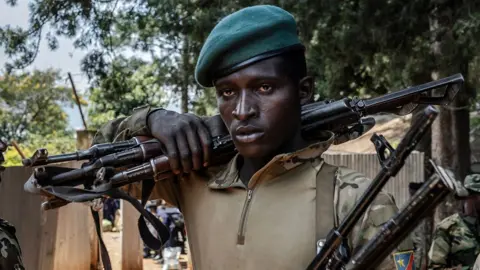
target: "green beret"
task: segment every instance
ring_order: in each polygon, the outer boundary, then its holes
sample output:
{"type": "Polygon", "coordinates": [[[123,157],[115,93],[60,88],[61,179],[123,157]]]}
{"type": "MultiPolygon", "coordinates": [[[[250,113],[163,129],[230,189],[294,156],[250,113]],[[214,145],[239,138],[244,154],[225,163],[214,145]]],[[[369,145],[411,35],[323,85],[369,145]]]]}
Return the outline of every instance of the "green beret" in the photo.
{"type": "Polygon", "coordinates": [[[269,5],[258,5],[242,9],[222,19],[213,29],[202,47],[197,63],[195,73],[195,79],[202,87],[212,87],[214,79],[230,74],[251,64],[280,54],[295,49],[304,49],[297,35],[297,27],[294,17],[286,11],[278,7],[269,5]]]}
{"type": "Polygon", "coordinates": [[[473,192],[480,193],[480,174],[472,174],[465,177],[464,184],[465,188],[473,192]]]}

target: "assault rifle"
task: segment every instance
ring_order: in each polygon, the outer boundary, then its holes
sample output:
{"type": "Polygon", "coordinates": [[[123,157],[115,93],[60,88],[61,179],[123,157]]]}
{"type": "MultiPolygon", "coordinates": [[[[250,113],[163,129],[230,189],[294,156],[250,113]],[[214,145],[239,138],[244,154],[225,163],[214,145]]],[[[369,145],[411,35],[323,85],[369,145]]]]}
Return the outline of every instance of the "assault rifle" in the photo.
{"type": "MultiPolygon", "coordinates": [[[[456,95],[463,84],[464,80],[460,73],[452,76],[420,85],[408,88],[371,99],[346,98],[336,101],[325,101],[308,104],[302,107],[302,133],[304,137],[314,141],[318,139],[319,131],[326,130],[334,132],[336,145],[359,137],[375,126],[375,119],[366,116],[382,113],[393,113],[399,115],[406,115],[410,113],[420,104],[441,105],[448,105],[456,95]],[[432,90],[444,88],[440,95],[433,95],[432,90]]],[[[144,179],[154,174],[158,175],[169,171],[167,159],[162,153],[160,141],[154,139],[141,143],[136,137],[131,140],[113,143],[98,144],[86,150],[68,154],[49,156],[47,149],[39,149],[29,158],[22,161],[24,166],[35,167],[67,161],[80,160],[88,160],[80,170],[52,175],[48,175],[43,167],[37,168],[35,174],[41,186],[77,185],[86,182],[90,186],[99,174],[104,178],[112,173],[112,168],[134,164],[143,163],[137,167],[123,172],[122,176],[118,175],[113,179],[123,178],[119,181],[113,181],[112,185],[117,186],[144,179]],[[145,173],[138,174],[139,170],[145,173]],[[102,168],[102,173],[97,172],[102,168]]],[[[210,119],[214,124],[209,126],[213,137],[213,164],[222,164],[235,155],[236,151],[228,132],[221,122],[219,116],[215,116],[210,119]],[[222,124],[222,128],[217,127],[222,124]]]]}

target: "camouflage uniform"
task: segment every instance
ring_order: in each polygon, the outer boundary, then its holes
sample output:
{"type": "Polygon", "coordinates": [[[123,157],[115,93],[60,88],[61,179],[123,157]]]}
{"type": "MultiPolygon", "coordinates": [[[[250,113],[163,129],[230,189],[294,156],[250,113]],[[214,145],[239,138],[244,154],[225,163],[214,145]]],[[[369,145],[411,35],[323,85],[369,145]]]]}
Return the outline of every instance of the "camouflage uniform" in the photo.
{"type": "Polygon", "coordinates": [[[10,270],[21,270],[25,269],[23,265],[20,245],[15,235],[15,228],[10,224],[6,221],[0,218],[0,269],[10,270]]]}
{"type": "MultiPolygon", "coordinates": [[[[437,225],[429,252],[429,269],[459,269],[466,270],[472,268],[480,251],[480,223],[477,217],[471,216],[467,216],[457,213],[446,218],[437,225]]],[[[470,192],[480,192],[480,175],[470,175],[465,178],[464,185],[470,192]]]]}
{"type": "MultiPolygon", "coordinates": [[[[0,270],[23,270],[24,268],[22,260],[21,249],[18,241],[15,234],[16,231],[13,225],[4,220],[0,218],[0,270]]],[[[3,152],[7,149],[7,145],[4,142],[0,141],[0,164],[4,162],[3,152]]],[[[0,165],[0,172],[4,171],[4,167],[0,165]]],[[[2,180],[0,177],[0,182],[2,180]]]]}

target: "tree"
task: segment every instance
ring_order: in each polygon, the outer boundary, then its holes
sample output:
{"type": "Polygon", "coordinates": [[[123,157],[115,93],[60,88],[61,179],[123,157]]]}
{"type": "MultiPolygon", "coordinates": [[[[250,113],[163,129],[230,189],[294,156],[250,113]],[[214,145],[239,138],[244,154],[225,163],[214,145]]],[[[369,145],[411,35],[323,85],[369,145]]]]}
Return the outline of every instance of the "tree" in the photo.
{"type": "Polygon", "coordinates": [[[0,138],[9,142],[13,139],[23,143],[29,133],[45,136],[54,133],[66,133],[68,125],[68,115],[63,111],[62,106],[73,106],[73,95],[71,89],[58,84],[60,78],[59,71],[51,70],[27,72],[19,74],[6,74],[0,78],[0,138]]]}
{"type": "Polygon", "coordinates": [[[131,114],[132,109],[138,107],[148,104],[157,107],[164,107],[168,106],[170,93],[164,89],[163,81],[165,74],[160,72],[155,64],[150,64],[142,60],[133,58],[129,59],[122,57],[118,57],[112,63],[105,74],[96,78],[94,82],[94,88],[91,89],[89,99],[90,104],[89,111],[89,119],[91,127],[99,127],[107,121],[117,117],[131,114]]]}
{"type": "MultiPolygon", "coordinates": [[[[37,149],[42,148],[46,148],[50,155],[54,155],[67,153],[76,151],[76,142],[73,136],[67,136],[54,132],[45,136],[41,135],[31,134],[28,135],[24,143],[20,144],[19,147],[23,154],[27,157],[31,157],[37,149]]],[[[14,147],[9,146],[5,154],[4,153],[5,161],[4,166],[22,166],[21,157],[14,147]]]]}

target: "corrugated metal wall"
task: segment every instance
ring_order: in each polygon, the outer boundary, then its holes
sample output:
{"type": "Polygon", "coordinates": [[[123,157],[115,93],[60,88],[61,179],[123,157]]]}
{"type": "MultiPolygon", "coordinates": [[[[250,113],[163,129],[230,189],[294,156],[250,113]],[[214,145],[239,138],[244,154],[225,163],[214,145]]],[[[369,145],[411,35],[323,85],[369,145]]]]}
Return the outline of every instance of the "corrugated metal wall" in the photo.
{"type": "MultiPolygon", "coordinates": [[[[424,157],[422,152],[413,151],[407,159],[403,167],[396,176],[388,181],[384,189],[394,196],[398,206],[400,209],[409,198],[408,186],[409,182],[423,182],[424,178],[423,170],[424,166],[424,157]]],[[[373,179],[380,171],[381,167],[378,159],[376,153],[349,153],[328,151],[323,154],[323,157],[328,163],[339,166],[344,166],[358,171],[373,179]]]]}

